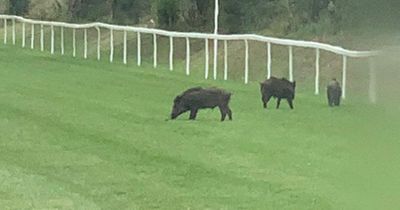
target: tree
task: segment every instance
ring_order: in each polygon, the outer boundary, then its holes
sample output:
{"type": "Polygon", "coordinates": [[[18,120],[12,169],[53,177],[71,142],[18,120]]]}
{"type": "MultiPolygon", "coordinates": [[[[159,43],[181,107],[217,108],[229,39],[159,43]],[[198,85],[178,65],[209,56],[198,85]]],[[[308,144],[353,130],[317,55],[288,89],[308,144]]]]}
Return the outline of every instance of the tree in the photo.
{"type": "Polygon", "coordinates": [[[9,5],[9,13],[15,15],[22,15],[26,13],[29,5],[29,0],[10,0],[9,5]]]}
{"type": "Polygon", "coordinates": [[[160,0],[157,5],[157,14],[159,25],[163,28],[172,29],[176,27],[176,23],[178,22],[178,11],[179,13],[178,5],[178,1],[176,0],[160,0]]]}
{"type": "Polygon", "coordinates": [[[9,0],[0,0],[0,13],[7,13],[9,8],[9,0]]]}
{"type": "Polygon", "coordinates": [[[147,0],[113,0],[112,3],[112,18],[113,22],[121,24],[135,24],[139,23],[141,17],[143,17],[150,13],[150,2],[147,0]]]}

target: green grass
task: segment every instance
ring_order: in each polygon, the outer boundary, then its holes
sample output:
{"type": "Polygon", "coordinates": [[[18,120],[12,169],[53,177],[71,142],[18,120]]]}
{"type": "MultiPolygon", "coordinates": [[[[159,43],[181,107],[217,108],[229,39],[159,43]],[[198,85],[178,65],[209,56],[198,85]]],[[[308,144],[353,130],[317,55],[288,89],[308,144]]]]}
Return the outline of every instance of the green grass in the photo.
{"type": "Polygon", "coordinates": [[[271,109],[263,111],[257,82],[246,85],[240,82],[205,81],[196,76],[188,77],[179,72],[170,72],[163,66],[156,70],[146,63],[140,68],[90,60],[86,61],[0,45],[0,205],[2,209],[280,209],[300,210],[305,209],[396,209],[400,206],[399,195],[400,155],[398,108],[389,110],[384,106],[371,106],[354,94],[339,108],[327,108],[324,94],[315,97],[309,88],[300,87],[295,101],[295,110],[290,110],[284,102],[280,110],[271,109]],[[232,122],[219,122],[219,110],[204,110],[200,112],[196,121],[187,121],[187,114],[175,121],[166,121],[171,110],[173,98],[186,88],[197,85],[217,86],[230,90],[234,94],[231,102],[234,118],[232,122]]]}

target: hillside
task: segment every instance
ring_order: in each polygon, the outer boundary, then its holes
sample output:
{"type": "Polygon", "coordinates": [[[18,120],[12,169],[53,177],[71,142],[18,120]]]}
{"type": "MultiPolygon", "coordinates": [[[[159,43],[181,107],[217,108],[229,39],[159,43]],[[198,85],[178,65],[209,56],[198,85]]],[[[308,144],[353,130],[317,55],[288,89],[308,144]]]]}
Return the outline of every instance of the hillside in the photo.
{"type": "MultiPolygon", "coordinates": [[[[311,92],[314,86],[315,64],[315,51],[311,49],[300,48],[294,47],[294,76],[301,88],[308,88],[311,92]]],[[[368,73],[369,66],[368,59],[349,59],[348,66],[349,70],[349,88],[355,90],[356,95],[362,95],[364,98],[368,93],[369,78],[368,73]]],[[[266,44],[255,42],[249,42],[250,52],[250,64],[249,77],[251,81],[263,81],[266,75],[267,57],[266,52],[267,48],[266,44]]],[[[240,41],[230,41],[228,44],[228,76],[229,80],[244,81],[244,42],[240,41]]],[[[332,53],[321,51],[321,61],[320,66],[322,87],[332,78],[342,78],[342,57],[332,53]]],[[[272,71],[274,76],[283,77],[288,77],[288,47],[284,46],[272,45],[272,71]]],[[[191,39],[191,72],[199,77],[204,77],[205,60],[204,49],[204,40],[195,39],[191,39]]],[[[175,71],[183,73],[185,70],[185,57],[186,50],[185,39],[174,39],[174,45],[175,51],[174,55],[175,71]]],[[[163,66],[167,66],[169,61],[169,39],[166,37],[158,36],[158,63],[163,66]]],[[[153,63],[153,39],[152,35],[142,34],[142,56],[143,62],[153,63]]],[[[136,33],[128,33],[128,65],[135,65],[137,56],[137,40],[136,33]]],[[[123,33],[115,30],[114,35],[114,63],[122,63],[123,43],[123,33]]],[[[91,28],[88,32],[88,60],[94,60],[97,58],[97,31],[91,28]]],[[[101,39],[101,54],[102,60],[109,60],[110,39],[110,35],[108,30],[103,29],[101,39]]],[[[65,52],[67,56],[72,57],[72,29],[65,29],[64,34],[65,52]]],[[[82,59],[83,55],[83,30],[77,30],[76,36],[77,38],[77,58],[82,59]]],[[[222,80],[223,70],[223,43],[219,41],[218,70],[218,77],[222,80]]],[[[46,53],[50,52],[50,27],[45,27],[44,44],[46,53]]],[[[60,28],[55,28],[55,52],[58,57],[60,54],[60,28]]],[[[38,25],[35,29],[35,41],[34,45],[36,50],[40,49],[40,30],[38,25]]],[[[17,23],[16,42],[17,47],[21,45],[21,25],[17,23]]],[[[26,43],[28,49],[31,45],[30,40],[30,27],[26,28],[26,43]]],[[[210,47],[210,72],[213,68],[213,49],[210,47]]],[[[11,31],[9,26],[8,37],[8,43],[11,44],[11,31]]],[[[0,37],[3,38],[4,31],[0,27],[0,37]]],[[[210,46],[213,45],[210,39],[210,46]]]]}
{"type": "Polygon", "coordinates": [[[315,96],[305,88],[299,88],[295,102],[295,110],[290,111],[285,103],[280,110],[262,110],[257,82],[245,85],[240,82],[205,81],[195,76],[188,77],[176,72],[169,72],[165,67],[155,70],[148,64],[138,69],[134,65],[110,64],[106,61],[83,60],[50,55],[17,47],[0,45],[0,174],[1,187],[0,206],[11,209],[74,208],[97,209],[325,209],[395,209],[399,206],[398,195],[399,156],[398,109],[386,110],[384,105],[372,106],[357,97],[350,97],[341,108],[333,109],[327,107],[324,95],[315,96]],[[219,114],[217,110],[200,111],[198,121],[189,122],[184,115],[176,121],[166,121],[170,112],[173,97],[186,88],[197,85],[218,86],[234,92],[231,105],[234,115],[234,121],[222,123],[218,121],[219,114]]]}

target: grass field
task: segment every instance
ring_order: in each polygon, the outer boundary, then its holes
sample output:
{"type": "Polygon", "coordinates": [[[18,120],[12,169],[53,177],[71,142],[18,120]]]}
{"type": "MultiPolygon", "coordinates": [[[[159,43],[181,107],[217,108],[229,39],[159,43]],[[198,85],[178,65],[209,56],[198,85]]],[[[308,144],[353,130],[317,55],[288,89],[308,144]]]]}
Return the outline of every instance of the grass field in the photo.
{"type": "Polygon", "coordinates": [[[383,105],[371,106],[355,93],[339,108],[327,108],[324,94],[317,96],[312,95],[312,90],[300,87],[295,102],[295,110],[290,110],[284,102],[280,110],[263,110],[257,82],[246,85],[239,82],[206,81],[174,72],[168,72],[167,68],[154,69],[146,63],[142,68],[62,57],[0,45],[0,209],[280,209],[302,210],[307,209],[397,209],[400,205],[400,154],[398,106],[390,109],[383,105]],[[197,121],[188,121],[186,115],[175,121],[166,121],[171,110],[173,97],[185,89],[194,85],[216,86],[228,89],[234,94],[231,102],[234,118],[232,122],[219,122],[219,110],[205,110],[200,112],[197,121]]]}

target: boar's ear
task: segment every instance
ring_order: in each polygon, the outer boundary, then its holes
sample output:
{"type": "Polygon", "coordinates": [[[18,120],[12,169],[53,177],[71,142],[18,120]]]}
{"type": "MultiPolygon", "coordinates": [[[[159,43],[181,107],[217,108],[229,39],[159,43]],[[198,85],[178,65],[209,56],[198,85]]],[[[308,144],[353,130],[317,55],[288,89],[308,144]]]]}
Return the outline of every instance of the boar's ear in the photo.
{"type": "Polygon", "coordinates": [[[174,103],[177,103],[181,100],[182,96],[178,96],[174,99],[174,103]]]}
{"type": "Polygon", "coordinates": [[[296,86],[296,81],[293,81],[292,84],[293,88],[297,87],[296,86]]]}

